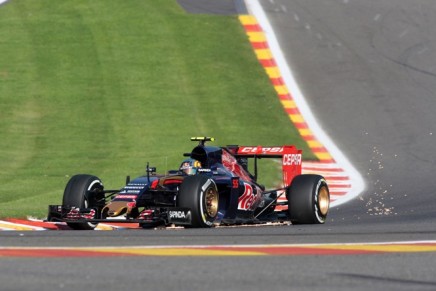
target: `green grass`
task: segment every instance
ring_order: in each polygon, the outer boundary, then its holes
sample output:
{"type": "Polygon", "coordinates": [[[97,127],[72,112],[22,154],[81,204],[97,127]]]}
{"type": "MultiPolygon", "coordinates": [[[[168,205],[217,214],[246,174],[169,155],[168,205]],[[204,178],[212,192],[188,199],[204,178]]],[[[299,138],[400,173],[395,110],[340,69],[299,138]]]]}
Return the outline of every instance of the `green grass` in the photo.
{"type": "Polygon", "coordinates": [[[125,175],[137,176],[143,173],[147,161],[163,170],[176,168],[182,159],[182,153],[190,151],[193,146],[188,137],[206,135],[215,137],[217,145],[228,144],[267,145],[293,144],[304,150],[306,160],[314,158],[287,117],[263,69],[256,59],[241,25],[236,16],[191,15],[184,12],[173,0],[130,0],[20,1],[16,0],[0,6],[0,217],[46,216],[47,204],[60,204],[64,187],[70,176],[79,173],[90,173],[99,176],[108,188],[117,188],[123,185],[125,175]]]}

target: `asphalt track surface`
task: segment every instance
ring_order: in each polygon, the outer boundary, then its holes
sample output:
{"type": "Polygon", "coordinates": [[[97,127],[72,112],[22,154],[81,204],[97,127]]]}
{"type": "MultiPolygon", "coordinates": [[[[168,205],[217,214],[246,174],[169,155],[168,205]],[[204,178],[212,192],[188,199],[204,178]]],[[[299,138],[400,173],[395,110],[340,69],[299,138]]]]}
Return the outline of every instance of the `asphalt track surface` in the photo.
{"type": "Polygon", "coordinates": [[[305,253],[295,251],[296,245],[316,244],[320,248],[329,248],[324,244],[408,241],[429,241],[432,246],[436,239],[434,185],[435,140],[436,136],[435,123],[436,62],[435,53],[436,1],[381,0],[323,0],[273,0],[261,2],[276,33],[282,48],[316,117],[324,129],[361,173],[365,180],[366,188],[360,197],[349,203],[332,209],[327,224],[319,226],[257,226],[198,230],[194,229],[95,231],[0,232],[0,246],[29,247],[116,247],[125,254],[102,257],[94,256],[68,256],[68,250],[62,249],[64,256],[52,258],[41,250],[34,250],[33,255],[24,257],[8,256],[0,257],[0,290],[82,290],[86,289],[207,290],[436,290],[436,253],[420,244],[412,246],[395,245],[388,250],[379,245],[363,245],[377,252],[365,252],[354,244],[348,254],[338,251],[345,246],[333,246],[330,252],[321,253],[309,250],[305,253]],[[248,255],[240,250],[233,254],[195,256],[187,255],[178,249],[180,256],[145,255],[131,249],[125,250],[120,247],[128,246],[260,245],[283,245],[294,251],[279,255],[248,255]]]}

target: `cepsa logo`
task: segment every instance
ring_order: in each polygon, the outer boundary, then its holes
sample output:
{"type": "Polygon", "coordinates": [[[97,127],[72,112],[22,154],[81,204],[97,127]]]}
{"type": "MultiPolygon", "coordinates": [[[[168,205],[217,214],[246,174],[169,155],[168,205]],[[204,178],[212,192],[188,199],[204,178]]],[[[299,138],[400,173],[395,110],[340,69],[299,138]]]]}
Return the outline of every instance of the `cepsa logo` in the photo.
{"type": "Polygon", "coordinates": [[[301,165],[302,163],[302,155],[300,154],[286,154],[284,155],[283,156],[283,165],[287,166],[296,165],[301,165]]]}
{"type": "Polygon", "coordinates": [[[245,153],[279,153],[283,152],[283,147],[260,147],[262,148],[256,147],[242,147],[240,150],[240,152],[245,153]],[[260,152],[259,150],[260,148],[260,152]]]}

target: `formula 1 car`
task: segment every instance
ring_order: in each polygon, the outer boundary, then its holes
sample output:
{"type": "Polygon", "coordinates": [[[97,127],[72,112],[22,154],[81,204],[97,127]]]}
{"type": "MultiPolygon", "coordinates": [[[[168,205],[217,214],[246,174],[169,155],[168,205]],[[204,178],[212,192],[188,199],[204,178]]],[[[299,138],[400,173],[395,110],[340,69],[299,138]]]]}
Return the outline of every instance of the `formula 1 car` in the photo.
{"type": "Polygon", "coordinates": [[[208,137],[195,137],[190,140],[200,142],[190,153],[184,154],[185,159],[179,168],[162,175],[156,174],[156,168],[147,165],[146,174],[131,180],[127,177],[125,186],[116,190],[106,190],[98,177],[84,174],[75,175],[69,180],[64,191],[62,205],[50,205],[47,221],[65,221],[72,229],[93,230],[99,222],[125,222],[136,223],[145,228],[171,225],[198,228],[207,228],[220,225],[246,224],[289,221],[293,224],[320,224],[325,223],[329,208],[330,196],[327,183],[322,176],[311,174],[301,175],[302,151],[291,145],[277,146],[239,146],[235,145],[220,147],[204,144],[215,139],[208,137]],[[258,170],[257,161],[264,158],[272,158],[281,159],[283,187],[267,191],[257,180],[258,170]],[[254,173],[248,172],[248,160],[253,162],[254,173]]]}

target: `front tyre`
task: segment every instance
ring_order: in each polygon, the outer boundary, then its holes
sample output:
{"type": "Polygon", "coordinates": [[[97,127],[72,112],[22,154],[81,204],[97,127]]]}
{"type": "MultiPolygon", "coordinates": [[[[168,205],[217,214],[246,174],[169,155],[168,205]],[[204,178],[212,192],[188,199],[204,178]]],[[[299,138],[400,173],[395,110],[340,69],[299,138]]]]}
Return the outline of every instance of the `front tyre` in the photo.
{"type": "Polygon", "coordinates": [[[217,187],[214,181],[207,177],[199,175],[195,175],[193,176],[186,177],[180,187],[177,199],[177,206],[189,208],[191,209],[191,227],[204,228],[212,227],[218,213],[218,207],[219,195],[217,187]]]}
{"type": "Polygon", "coordinates": [[[292,224],[321,224],[325,223],[329,209],[330,201],[330,195],[327,183],[323,177],[319,175],[308,174],[306,175],[299,175],[294,178],[289,188],[287,188],[286,193],[288,201],[288,214],[292,224]]]}
{"type": "MultiPolygon", "coordinates": [[[[62,204],[68,206],[72,206],[80,208],[88,208],[95,207],[97,202],[97,197],[93,197],[90,192],[99,188],[103,191],[103,184],[100,179],[94,176],[90,175],[83,174],[79,174],[72,177],[67,184],[64,193],[63,200],[62,204]]],[[[93,223],[85,222],[68,222],[67,225],[73,229],[78,230],[92,230],[98,225],[93,223]]]]}

